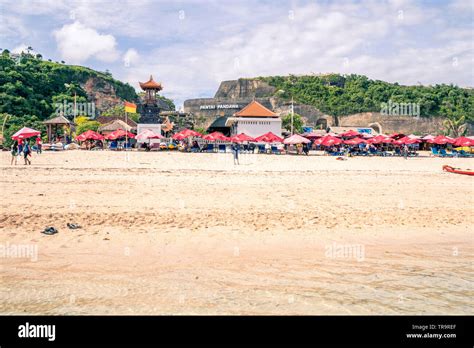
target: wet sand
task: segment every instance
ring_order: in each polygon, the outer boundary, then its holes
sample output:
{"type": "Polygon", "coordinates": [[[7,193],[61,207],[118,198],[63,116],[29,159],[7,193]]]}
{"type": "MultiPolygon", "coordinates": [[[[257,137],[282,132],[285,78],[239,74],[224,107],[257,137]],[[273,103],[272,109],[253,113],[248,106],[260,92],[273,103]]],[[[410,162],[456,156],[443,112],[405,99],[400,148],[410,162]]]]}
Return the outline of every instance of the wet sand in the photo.
{"type": "Polygon", "coordinates": [[[241,155],[241,166],[234,166],[231,154],[142,153],[69,151],[71,152],[33,154],[33,166],[10,166],[9,152],[1,152],[1,177],[0,244],[6,251],[22,244],[37,251],[30,255],[0,257],[0,314],[15,314],[473,314],[473,178],[442,172],[442,164],[465,168],[474,168],[473,159],[404,158],[353,158],[339,162],[333,157],[309,156],[241,155]],[[47,226],[55,226],[60,232],[51,237],[40,233],[47,226]],[[80,224],[82,229],[70,230],[65,226],[69,222],[80,224]]]}

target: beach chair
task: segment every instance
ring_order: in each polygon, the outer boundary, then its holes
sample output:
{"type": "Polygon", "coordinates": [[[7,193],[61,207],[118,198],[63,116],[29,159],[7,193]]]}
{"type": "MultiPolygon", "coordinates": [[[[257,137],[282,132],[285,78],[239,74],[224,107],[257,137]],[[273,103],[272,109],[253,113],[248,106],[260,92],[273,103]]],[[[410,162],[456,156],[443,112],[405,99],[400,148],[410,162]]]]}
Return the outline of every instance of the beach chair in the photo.
{"type": "Polygon", "coordinates": [[[111,142],[109,145],[109,150],[118,150],[117,143],[118,142],[113,141],[115,142],[111,142]]]}
{"type": "Polygon", "coordinates": [[[219,144],[218,147],[218,152],[222,152],[225,153],[226,151],[226,145],[224,144],[219,144]]]}
{"type": "Polygon", "coordinates": [[[431,150],[433,156],[440,156],[440,153],[439,153],[437,148],[436,147],[432,147],[431,150]]]}
{"type": "Polygon", "coordinates": [[[280,154],[280,153],[277,147],[275,146],[271,146],[271,153],[274,154],[280,154]]]}
{"type": "Polygon", "coordinates": [[[266,152],[265,147],[265,145],[257,145],[258,147],[258,153],[264,153],[266,152]]]}
{"type": "Polygon", "coordinates": [[[453,157],[453,154],[448,154],[445,149],[441,149],[440,152],[441,157],[453,157]]]}
{"type": "Polygon", "coordinates": [[[463,150],[460,150],[459,153],[459,157],[471,157],[474,156],[470,154],[463,150]]]}
{"type": "Polygon", "coordinates": [[[214,144],[208,144],[207,151],[208,152],[214,152],[214,144]]]}

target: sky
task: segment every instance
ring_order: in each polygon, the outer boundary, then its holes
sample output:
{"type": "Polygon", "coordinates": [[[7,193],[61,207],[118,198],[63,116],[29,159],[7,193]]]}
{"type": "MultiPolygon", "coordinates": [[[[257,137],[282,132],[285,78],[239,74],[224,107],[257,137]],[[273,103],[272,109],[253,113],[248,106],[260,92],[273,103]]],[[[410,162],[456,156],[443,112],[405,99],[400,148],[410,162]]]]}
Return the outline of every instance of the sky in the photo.
{"type": "Polygon", "coordinates": [[[109,70],[115,78],[129,83],[139,91],[138,81],[147,81],[150,74],[165,87],[161,94],[174,100],[179,109],[185,99],[213,97],[221,81],[247,77],[276,75],[324,73],[363,74],[371,78],[408,85],[444,83],[470,87],[474,86],[474,0],[433,0],[429,1],[383,0],[334,1],[232,0],[74,0],[0,0],[0,48],[19,52],[30,46],[46,59],[87,66],[100,71],[109,70]]]}

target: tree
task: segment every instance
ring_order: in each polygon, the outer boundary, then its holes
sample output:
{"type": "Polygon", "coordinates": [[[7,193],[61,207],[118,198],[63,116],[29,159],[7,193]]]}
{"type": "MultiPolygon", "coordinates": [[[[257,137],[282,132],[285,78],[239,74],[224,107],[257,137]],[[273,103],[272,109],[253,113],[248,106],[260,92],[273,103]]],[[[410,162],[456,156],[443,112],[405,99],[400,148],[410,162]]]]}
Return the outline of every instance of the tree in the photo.
{"type": "MultiPolygon", "coordinates": [[[[303,131],[303,122],[302,117],[298,114],[295,113],[293,119],[293,129],[294,133],[302,133],[303,131]]],[[[282,126],[285,130],[291,131],[291,114],[289,114],[282,117],[282,126]]]]}
{"type": "Polygon", "coordinates": [[[443,121],[443,124],[446,135],[449,135],[453,137],[459,137],[465,135],[467,131],[467,125],[465,116],[455,117],[457,116],[451,116],[449,117],[443,121]]]}
{"type": "Polygon", "coordinates": [[[80,134],[86,131],[90,130],[97,131],[97,130],[101,125],[99,122],[95,121],[87,121],[83,122],[79,125],[77,125],[76,130],[76,134],[80,134]]]}

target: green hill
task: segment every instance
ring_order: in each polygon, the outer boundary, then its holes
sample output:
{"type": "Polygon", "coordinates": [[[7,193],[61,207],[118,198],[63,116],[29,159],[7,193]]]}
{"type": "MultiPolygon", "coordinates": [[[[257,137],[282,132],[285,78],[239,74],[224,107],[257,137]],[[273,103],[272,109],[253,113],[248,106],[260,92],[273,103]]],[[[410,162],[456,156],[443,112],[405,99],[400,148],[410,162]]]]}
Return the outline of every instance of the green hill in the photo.
{"type": "MultiPolygon", "coordinates": [[[[96,113],[100,114],[125,100],[138,103],[139,97],[133,87],[126,83],[114,79],[109,72],[99,72],[89,68],[44,60],[40,54],[23,53],[19,55],[10,54],[9,50],[4,50],[0,55],[0,121],[3,125],[7,113],[8,117],[5,124],[4,135],[5,140],[9,139],[11,134],[25,125],[44,131],[41,121],[47,119],[56,114],[55,103],[73,102],[75,92],[77,96],[77,103],[94,102],[96,106],[96,113]]],[[[163,97],[159,97],[173,109],[174,105],[172,101],[163,97]]]]}
{"type": "Polygon", "coordinates": [[[378,80],[371,80],[364,76],[353,75],[326,74],[328,75],[285,76],[259,77],[277,89],[279,96],[289,99],[293,97],[297,102],[314,106],[324,113],[334,116],[340,116],[363,112],[381,112],[381,103],[386,103],[390,100],[397,103],[416,103],[420,105],[420,117],[440,116],[453,119],[464,117],[466,121],[470,123],[474,122],[474,90],[450,85],[443,84],[432,86],[404,86],[397,83],[390,83],[378,80]]]}

